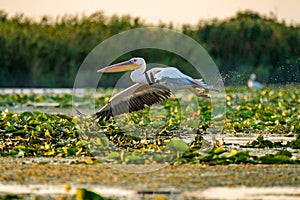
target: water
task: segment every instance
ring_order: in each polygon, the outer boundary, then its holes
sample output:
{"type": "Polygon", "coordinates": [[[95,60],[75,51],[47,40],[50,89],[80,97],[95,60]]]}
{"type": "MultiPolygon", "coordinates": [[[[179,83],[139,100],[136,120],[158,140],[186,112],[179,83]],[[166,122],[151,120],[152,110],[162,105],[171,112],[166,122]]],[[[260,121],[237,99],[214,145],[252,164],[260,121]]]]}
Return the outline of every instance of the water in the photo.
{"type": "MultiPolygon", "coordinates": [[[[300,199],[300,193],[299,182],[300,178],[297,165],[293,165],[259,166],[251,165],[251,171],[246,166],[240,165],[240,172],[237,166],[226,166],[210,167],[202,165],[187,165],[177,168],[171,168],[175,171],[164,171],[160,174],[149,177],[149,172],[142,175],[134,175],[134,177],[139,177],[142,179],[134,179],[127,180],[126,177],[132,175],[121,173],[115,169],[110,172],[114,174],[113,179],[111,184],[105,184],[101,181],[101,177],[94,181],[95,172],[104,173],[102,168],[91,171],[86,173],[91,173],[91,177],[80,177],[83,172],[75,173],[71,167],[77,158],[21,158],[17,161],[14,159],[8,160],[1,158],[1,166],[0,171],[4,177],[0,179],[0,194],[10,193],[17,194],[25,194],[26,199],[32,199],[31,195],[39,195],[45,197],[54,196],[71,195],[75,194],[77,188],[86,188],[91,190],[104,196],[122,200],[129,199],[145,200],[163,197],[176,200],[187,199],[247,199],[251,200],[258,199],[266,200],[273,199],[300,199]],[[45,165],[53,170],[52,166],[56,166],[65,165],[66,171],[61,171],[59,175],[54,174],[46,168],[44,172],[51,173],[44,176],[44,180],[39,179],[35,180],[37,169],[45,165]],[[18,180],[12,180],[13,177],[20,176],[24,173],[33,170],[31,177],[18,180]],[[71,187],[71,191],[66,191],[65,185],[61,182],[70,183],[71,187]],[[294,174],[286,169],[285,166],[289,169],[294,167],[296,171],[294,174]],[[163,186],[154,188],[153,186],[159,182],[163,186]],[[144,179],[153,179],[146,184],[144,179]],[[21,162],[21,165],[16,165],[17,162],[21,162]],[[203,170],[198,171],[202,166],[203,170]],[[63,180],[58,179],[63,176],[63,180]],[[48,164],[39,164],[43,162],[48,164]],[[185,179],[187,175],[189,179],[185,179]]],[[[267,154],[273,154],[279,150],[275,148],[270,149],[258,148],[246,148],[245,145],[258,137],[258,134],[237,133],[233,134],[218,135],[216,139],[222,142],[224,147],[230,149],[245,150],[250,152],[250,154],[260,156],[267,154]]],[[[42,102],[29,107],[8,108],[10,112],[20,112],[38,109],[48,113],[61,113],[69,115],[74,115],[72,108],[56,108],[56,103],[51,104],[42,102]]],[[[26,94],[43,94],[47,93],[56,94],[60,94],[65,93],[72,94],[72,89],[22,89],[14,88],[12,89],[0,89],[1,94],[23,93],[26,94]]],[[[296,138],[273,134],[271,135],[264,135],[264,139],[267,139],[273,142],[283,142],[283,144],[296,138]]],[[[289,149],[295,157],[300,157],[300,151],[289,149]]],[[[83,171],[87,169],[88,165],[79,165],[75,167],[83,171]]],[[[179,97],[184,97],[190,99],[190,96],[183,95],[179,97]]],[[[82,93],[85,92],[83,88],[82,93]]]]}
{"type": "Polygon", "coordinates": [[[32,196],[39,196],[39,199],[47,199],[50,197],[57,197],[76,195],[76,188],[87,188],[92,191],[105,197],[113,198],[119,200],[145,200],[156,199],[165,197],[166,199],[179,200],[193,200],[197,199],[216,200],[241,200],[239,199],[248,200],[274,200],[272,199],[281,200],[295,200],[300,199],[300,187],[246,187],[242,186],[238,187],[214,187],[190,191],[182,191],[174,189],[165,189],[154,191],[149,190],[139,191],[127,189],[98,186],[96,185],[72,185],[69,191],[65,190],[66,185],[6,185],[0,184],[0,194],[3,193],[20,194],[25,195],[25,199],[32,199],[32,196]]]}

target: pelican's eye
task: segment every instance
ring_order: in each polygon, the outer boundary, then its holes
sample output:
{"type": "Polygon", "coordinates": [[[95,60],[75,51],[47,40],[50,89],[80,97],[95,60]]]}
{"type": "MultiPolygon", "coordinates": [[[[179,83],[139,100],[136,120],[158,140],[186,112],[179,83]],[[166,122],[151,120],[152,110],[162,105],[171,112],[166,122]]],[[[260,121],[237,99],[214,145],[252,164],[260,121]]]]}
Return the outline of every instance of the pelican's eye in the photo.
{"type": "Polygon", "coordinates": [[[135,62],[138,60],[136,59],[131,60],[134,62],[135,62]]]}

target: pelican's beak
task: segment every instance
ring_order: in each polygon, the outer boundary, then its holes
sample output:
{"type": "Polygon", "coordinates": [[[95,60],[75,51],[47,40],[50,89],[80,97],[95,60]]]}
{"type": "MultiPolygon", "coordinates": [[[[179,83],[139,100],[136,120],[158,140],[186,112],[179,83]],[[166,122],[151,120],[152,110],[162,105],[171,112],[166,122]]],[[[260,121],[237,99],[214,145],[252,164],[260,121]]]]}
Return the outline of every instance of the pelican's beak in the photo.
{"type": "Polygon", "coordinates": [[[105,67],[99,70],[96,71],[99,72],[103,72],[107,73],[122,72],[132,70],[134,70],[140,67],[141,66],[136,64],[132,61],[131,60],[127,61],[119,63],[105,67]]]}

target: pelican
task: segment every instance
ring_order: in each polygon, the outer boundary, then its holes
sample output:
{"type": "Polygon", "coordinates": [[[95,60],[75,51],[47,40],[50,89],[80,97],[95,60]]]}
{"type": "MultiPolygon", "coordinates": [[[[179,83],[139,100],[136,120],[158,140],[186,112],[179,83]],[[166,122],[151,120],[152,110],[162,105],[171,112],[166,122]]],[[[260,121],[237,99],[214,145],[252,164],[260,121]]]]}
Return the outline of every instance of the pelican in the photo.
{"type": "Polygon", "coordinates": [[[260,83],[254,80],[256,80],[256,74],[253,73],[250,75],[250,79],[248,81],[248,87],[254,89],[264,88],[262,87],[264,86],[260,83]]]}
{"type": "Polygon", "coordinates": [[[160,68],[153,68],[147,71],[146,70],[146,63],[144,59],[140,57],[136,57],[124,62],[111,65],[98,70],[99,73],[112,73],[133,70],[130,77],[135,84],[113,96],[106,105],[105,105],[92,116],[96,117],[99,120],[107,120],[114,116],[141,110],[147,107],[165,100],[172,96],[171,89],[188,89],[196,95],[198,96],[209,97],[209,95],[204,93],[204,90],[218,91],[218,90],[205,84],[202,79],[194,79],[184,74],[174,67],[160,68]]]}

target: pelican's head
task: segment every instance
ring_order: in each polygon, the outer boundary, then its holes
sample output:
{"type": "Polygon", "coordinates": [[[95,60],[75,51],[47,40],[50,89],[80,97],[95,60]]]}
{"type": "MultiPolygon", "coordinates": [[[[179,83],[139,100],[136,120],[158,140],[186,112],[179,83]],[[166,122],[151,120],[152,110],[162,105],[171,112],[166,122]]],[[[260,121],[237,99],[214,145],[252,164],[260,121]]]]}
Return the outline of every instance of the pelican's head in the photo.
{"type": "Polygon", "coordinates": [[[127,61],[111,65],[103,68],[97,71],[98,72],[104,72],[108,73],[121,72],[132,70],[135,70],[145,65],[146,65],[145,60],[143,58],[137,57],[138,58],[133,58],[127,61]]]}
{"type": "Polygon", "coordinates": [[[250,79],[254,81],[256,78],[256,74],[253,73],[250,75],[250,79]]]}

